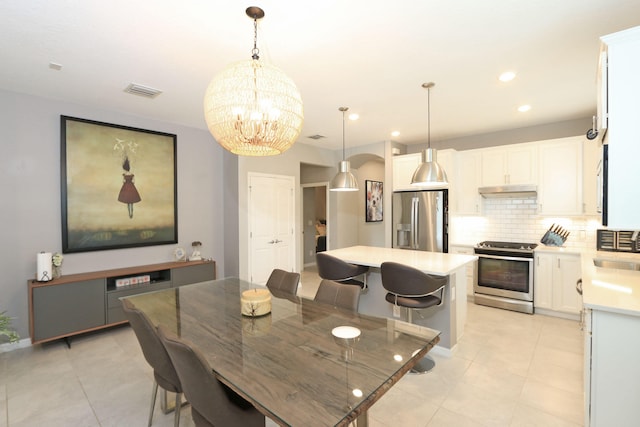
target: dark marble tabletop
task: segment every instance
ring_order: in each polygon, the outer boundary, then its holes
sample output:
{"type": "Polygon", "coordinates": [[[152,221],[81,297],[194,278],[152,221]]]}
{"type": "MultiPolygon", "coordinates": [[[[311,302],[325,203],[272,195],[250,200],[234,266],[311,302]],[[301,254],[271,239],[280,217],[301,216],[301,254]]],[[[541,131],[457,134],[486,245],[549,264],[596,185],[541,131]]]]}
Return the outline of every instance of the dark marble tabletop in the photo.
{"type": "Polygon", "coordinates": [[[440,340],[438,331],[392,319],[375,317],[349,312],[301,298],[280,298],[272,296],[272,313],[252,319],[241,315],[240,296],[242,291],[251,288],[250,283],[234,278],[228,278],[128,297],[130,301],[148,315],[154,324],[163,324],[201,349],[219,379],[254,404],[257,409],[281,425],[302,426],[321,426],[344,425],[359,417],[366,417],[366,411],[440,340]],[[332,336],[332,329],[339,326],[357,327],[362,332],[356,343],[347,347],[332,336]]]}

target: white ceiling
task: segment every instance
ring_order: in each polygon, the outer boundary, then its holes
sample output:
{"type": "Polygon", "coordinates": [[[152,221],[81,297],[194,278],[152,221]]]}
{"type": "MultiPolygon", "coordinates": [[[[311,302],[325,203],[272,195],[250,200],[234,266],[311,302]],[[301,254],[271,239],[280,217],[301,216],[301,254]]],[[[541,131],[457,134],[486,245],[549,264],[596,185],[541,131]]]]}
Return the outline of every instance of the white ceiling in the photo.
{"type": "Polygon", "coordinates": [[[595,114],[595,82],[600,36],[640,25],[640,1],[636,0],[438,0],[362,0],[309,2],[288,0],[233,1],[207,0],[109,0],[3,0],[0,4],[0,53],[0,88],[206,129],[202,107],[203,95],[210,79],[230,62],[249,59],[253,41],[253,21],[244,14],[247,6],[259,5],[267,16],[259,23],[258,42],[261,58],[283,69],[297,84],[304,100],[305,122],[299,142],[339,149],[342,141],[342,116],[337,107],[347,106],[361,118],[347,124],[346,137],[347,147],[393,139],[406,144],[426,142],[427,92],[420,85],[431,80],[437,84],[431,91],[431,141],[586,117],[595,114]],[[123,90],[131,82],[163,90],[155,100],[127,94],[123,90]],[[516,80],[505,84],[496,79],[505,70],[517,71],[516,80]],[[526,103],[533,107],[528,113],[518,113],[516,107],[526,103]],[[328,138],[317,141],[306,138],[317,133],[328,138]],[[50,61],[63,65],[60,71],[49,68],[50,61]],[[402,132],[399,137],[390,137],[392,129],[402,132]]]}

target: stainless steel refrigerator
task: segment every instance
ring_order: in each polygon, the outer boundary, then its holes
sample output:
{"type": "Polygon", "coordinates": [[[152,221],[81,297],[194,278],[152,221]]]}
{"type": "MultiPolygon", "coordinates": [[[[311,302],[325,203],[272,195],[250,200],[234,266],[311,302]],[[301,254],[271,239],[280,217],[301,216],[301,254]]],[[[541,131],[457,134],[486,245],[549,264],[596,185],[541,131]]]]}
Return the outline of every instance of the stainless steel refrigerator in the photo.
{"type": "Polygon", "coordinates": [[[436,252],[448,252],[448,190],[430,190],[395,192],[393,194],[392,213],[393,229],[393,247],[397,248],[429,251],[436,252]]]}

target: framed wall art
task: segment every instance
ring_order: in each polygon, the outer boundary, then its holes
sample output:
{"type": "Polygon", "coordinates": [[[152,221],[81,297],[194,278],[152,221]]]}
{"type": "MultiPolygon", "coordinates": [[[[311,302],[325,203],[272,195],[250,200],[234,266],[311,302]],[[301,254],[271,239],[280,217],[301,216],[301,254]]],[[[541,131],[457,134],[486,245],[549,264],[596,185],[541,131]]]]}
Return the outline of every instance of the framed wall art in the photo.
{"type": "Polygon", "coordinates": [[[365,180],[366,194],[365,192],[366,201],[365,205],[366,209],[365,216],[367,222],[378,222],[383,221],[383,182],[369,180],[365,180]]]}
{"type": "Polygon", "coordinates": [[[64,253],[80,252],[157,245],[177,243],[177,184],[176,135],[65,116],[61,116],[61,181],[62,247],[64,253]]]}

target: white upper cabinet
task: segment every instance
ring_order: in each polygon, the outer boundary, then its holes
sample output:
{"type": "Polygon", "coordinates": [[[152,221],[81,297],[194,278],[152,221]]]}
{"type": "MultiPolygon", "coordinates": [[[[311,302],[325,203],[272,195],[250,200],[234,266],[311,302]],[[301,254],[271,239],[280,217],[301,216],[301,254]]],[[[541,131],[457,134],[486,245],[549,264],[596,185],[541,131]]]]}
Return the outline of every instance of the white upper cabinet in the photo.
{"type": "Polygon", "coordinates": [[[608,123],[607,136],[609,148],[608,165],[608,224],[609,228],[628,229],[640,229],[640,184],[640,174],[637,161],[640,157],[640,145],[638,141],[638,119],[640,112],[640,27],[636,27],[603,37],[608,59],[607,97],[608,103],[608,123]]]}
{"type": "Polygon", "coordinates": [[[482,186],[493,186],[509,184],[535,184],[537,181],[537,151],[536,144],[516,144],[507,146],[485,149],[482,150],[481,160],[482,180],[482,186]]]}
{"type": "Polygon", "coordinates": [[[422,160],[422,153],[413,153],[411,154],[401,155],[393,157],[393,191],[408,190],[416,189],[411,185],[411,181],[413,174],[419,166],[422,160]]]}
{"type": "Polygon", "coordinates": [[[444,170],[447,176],[448,182],[448,194],[449,212],[455,212],[457,209],[457,195],[458,191],[456,181],[457,176],[456,175],[457,163],[456,150],[451,149],[437,150],[437,161],[444,170]]]}
{"type": "Polygon", "coordinates": [[[582,153],[584,137],[579,136],[545,141],[539,145],[539,164],[540,168],[538,192],[539,214],[546,215],[583,215],[582,191],[583,175],[582,153]]]}
{"type": "MultiPolygon", "coordinates": [[[[393,158],[393,191],[420,190],[419,186],[417,187],[410,184],[414,173],[420,165],[422,161],[422,152],[395,156],[393,158]]],[[[455,155],[456,151],[452,149],[446,149],[444,150],[436,150],[436,160],[446,172],[450,184],[442,188],[448,188],[451,194],[451,182],[455,180],[455,155]]]]}
{"type": "Polygon", "coordinates": [[[455,197],[457,205],[457,209],[455,213],[469,215],[477,215],[481,214],[481,197],[478,192],[478,189],[481,178],[481,150],[458,151],[456,158],[457,172],[455,180],[455,197]]]}

